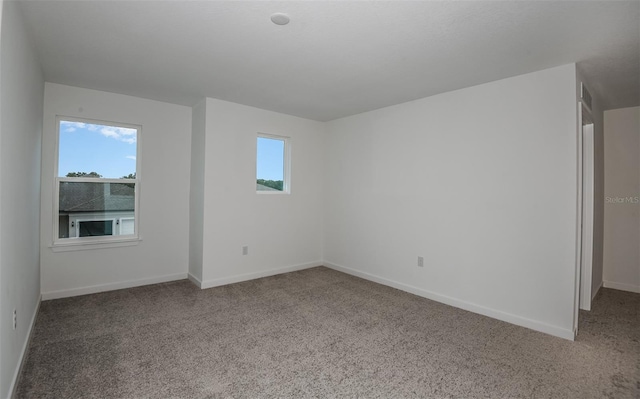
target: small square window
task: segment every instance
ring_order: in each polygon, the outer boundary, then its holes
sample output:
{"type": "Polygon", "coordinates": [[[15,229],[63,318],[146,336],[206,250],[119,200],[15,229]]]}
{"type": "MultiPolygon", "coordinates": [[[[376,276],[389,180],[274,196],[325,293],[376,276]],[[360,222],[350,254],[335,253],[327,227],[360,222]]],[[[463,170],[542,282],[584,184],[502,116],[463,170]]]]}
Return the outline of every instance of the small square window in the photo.
{"type": "Polygon", "coordinates": [[[290,157],[289,152],[289,139],[286,137],[258,134],[257,141],[256,176],[256,191],[259,193],[290,193],[289,162],[290,157]]]}

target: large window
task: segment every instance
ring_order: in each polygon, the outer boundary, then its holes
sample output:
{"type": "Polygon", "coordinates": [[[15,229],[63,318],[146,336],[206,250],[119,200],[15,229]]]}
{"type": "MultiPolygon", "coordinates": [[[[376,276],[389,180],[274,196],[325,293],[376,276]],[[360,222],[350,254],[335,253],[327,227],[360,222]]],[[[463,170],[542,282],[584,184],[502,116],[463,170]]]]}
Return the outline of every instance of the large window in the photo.
{"type": "Polygon", "coordinates": [[[290,161],[290,148],[289,139],[286,137],[262,134],[258,134],[257,141],[256,176],[256,189],[258,193],[290,193],[290,161]]]}
{"type": "Polygon", "coordinates": [[[57,243],[83,243],[109,241],[133,238],[137,236],[138,227],[137,222],[139,189],[138,146],[140,127],[136,126],[71,118],[57,117],[58,135],[58,156],[55,181],[56,192],[54,200],[58,223],[55,224],[55,235],[57,243]]]}

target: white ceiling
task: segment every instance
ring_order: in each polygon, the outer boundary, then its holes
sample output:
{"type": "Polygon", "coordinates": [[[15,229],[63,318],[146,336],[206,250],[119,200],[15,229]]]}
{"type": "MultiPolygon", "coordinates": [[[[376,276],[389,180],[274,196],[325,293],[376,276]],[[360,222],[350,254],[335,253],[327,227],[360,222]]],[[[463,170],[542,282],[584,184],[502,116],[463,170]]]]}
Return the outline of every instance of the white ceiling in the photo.
{"type": "Polygon", "coordinates": [[[21,3],[27,24],[35,42],[47,81],[102,90],[191,106],[206,96],[322,121],[330,120],[419,98],[555,66],[576,62],[591,82],[591,92],[601,96],[606,109],[640,105],[640,1],[623,2],[607,1],[495,1],[436,2],[432,1],[347,2],[305,1],[294,2],[182,1],[25,1],[21,3]],[[292,22],[285,26],[274,25],[269,18],[273,12],[288,12],[292,22]]]}

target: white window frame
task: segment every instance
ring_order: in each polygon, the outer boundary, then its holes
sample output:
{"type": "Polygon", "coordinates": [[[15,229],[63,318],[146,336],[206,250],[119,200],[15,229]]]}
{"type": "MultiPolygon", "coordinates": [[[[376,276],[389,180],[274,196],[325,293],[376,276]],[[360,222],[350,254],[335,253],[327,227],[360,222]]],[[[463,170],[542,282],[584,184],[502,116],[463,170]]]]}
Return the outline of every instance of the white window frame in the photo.
{"type": "MultiPolygon", "coordinates": [[[[123,212],[115,212],[111,214],[98,213],[80,214],[69,214],[68,230],[71,238],[80,238],[77,223],[92,221],[111,221],[113,224],[112,230],[113,234],[122,237],[121,232],[122,221],[133,220],[134,222],[134,229],[135,227],[135,217],[125,216],[123,212]]],[[[106,238],[110,236],[102,236],[106,238]]]]}
{"type": "Polygon", "coordinates": [[[283,190],[281,191],[276,190],[272,191],[262,191],[256,190],[256,194],[265,195],[291,194],[291,139],[290,137],[271,134],[263,133],[257,133],[256,140],[255,139],[256,149],[254,152],[255,156],[255,165],[254,170],[255,172],[254,185],[258,178],[257,173],[257,144],[259,138],[263,138],[284,141],[283,168],[283,190]]]}
{"type": "MultiPolygon", "coordinates": [[[[51,247],[55,251],[80,250],[92,248],[102,248],[126,245],[135,245],[140,239],[140,206],[141,164],[141,146],[142,126],[138,125],[116,122],[57,115],[55,119],[56,126],[55,149],[53,172],[54,187],[53,192],[53,238],[51,247]],[[137,131],[136,136],[136,179],[103,178],[77,178],[58,177],[60,130],[60,121],[76,122],[134,129],[137,131]],[[134,183],[134,235],[119,235],[84,237],[76,237],[59,238],[59,196],[60,182],[66,182],[121,183],[134,183]]],[[[109,220],[114,218],[105,215],[99,220],[109,220]]]]}

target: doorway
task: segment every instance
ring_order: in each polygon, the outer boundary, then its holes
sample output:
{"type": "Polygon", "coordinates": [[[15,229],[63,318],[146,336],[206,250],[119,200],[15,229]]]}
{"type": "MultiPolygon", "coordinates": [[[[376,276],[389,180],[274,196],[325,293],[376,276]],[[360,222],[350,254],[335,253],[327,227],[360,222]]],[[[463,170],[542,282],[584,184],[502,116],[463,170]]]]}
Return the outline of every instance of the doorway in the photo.
{"type": "Polygon", "coordinates": [[[576,254],[575,296],[574,303],[574,321],[573,326],[574,336],[578,335],[579,309],[591,310],[591,290],[592,278],[594,209],[594,128],[593,119],[590,111],[582,102],[578,102],[577,163],[578,169],[577,178],[578,188],[577,193],[576,254]]]}
{"type": "Polygon", "coordinates": [[[580,121],[579,134],[582,139],[582,191],[581,234],[580,279],[580,295],[579,308],[587,311],[591,310],[592,293],[592,272],[594,241],[594,131],[594,124],[590,111],[581,103],[580,110],[580,121]]]}

